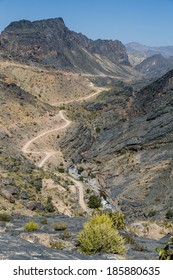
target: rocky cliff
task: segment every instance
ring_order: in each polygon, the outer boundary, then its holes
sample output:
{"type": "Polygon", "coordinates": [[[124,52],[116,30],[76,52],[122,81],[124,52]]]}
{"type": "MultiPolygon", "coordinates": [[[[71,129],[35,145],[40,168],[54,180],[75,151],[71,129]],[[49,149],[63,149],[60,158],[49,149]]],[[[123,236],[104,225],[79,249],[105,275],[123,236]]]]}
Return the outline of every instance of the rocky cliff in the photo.
{"type": "MultiPolygon", "coordinates": [[[[118,40],[113,41],[111,40],[98,40],[94,41],[79,33],[71,31],[66,27],[62,18],[58,18],[54,19],[50,19],[31,22],[27,20],[23,20],[11,23],[2,33],[0,36],[0,45],[15,58],[26,61],[32,61],[47,65],[65,69],[93,73],[97,74],[104,73],[110,74],[119,71],[125,71],[123,66],[130,66],[124,45],[118,40]]],[[[132,70],[128,69],[129,73],[132,70]]]]}

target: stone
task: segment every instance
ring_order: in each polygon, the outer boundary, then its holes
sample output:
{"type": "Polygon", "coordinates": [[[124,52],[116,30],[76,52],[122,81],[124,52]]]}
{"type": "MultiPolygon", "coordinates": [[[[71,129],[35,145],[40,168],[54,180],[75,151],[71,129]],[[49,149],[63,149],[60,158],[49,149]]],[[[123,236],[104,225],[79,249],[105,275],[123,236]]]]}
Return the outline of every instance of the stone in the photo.
{"type": "Polygon", "coordinates": [[[20,200],[21,204],[22,204],[27,208],[32,211],[37,210],[43,211],[45,210],[43,205],[42,204],[35,201],[26,201],[26,199],[22,200],[22,199],[20,200]]]}
{"type": "Polygon", "coordinates": [[[27,191],[26,190],[22,190],[20,193],[20,199],[25,200],[29,199],[29,195],[27,191]]]}
{"type": "Polygon", "coordinates": [[[1,189],[0,192],[1,195],[11,203],[15,203],[15,199],[14,198],[10,192],[4,189],[1,189]]]}
{"type": "Polygon", "coordinates": [[[19,189],[15,187],[14,187],[11,185],[5,185],[3,188],[3,190],[7,192],[15,198],[17,198],[19,194],[19,189]]]}

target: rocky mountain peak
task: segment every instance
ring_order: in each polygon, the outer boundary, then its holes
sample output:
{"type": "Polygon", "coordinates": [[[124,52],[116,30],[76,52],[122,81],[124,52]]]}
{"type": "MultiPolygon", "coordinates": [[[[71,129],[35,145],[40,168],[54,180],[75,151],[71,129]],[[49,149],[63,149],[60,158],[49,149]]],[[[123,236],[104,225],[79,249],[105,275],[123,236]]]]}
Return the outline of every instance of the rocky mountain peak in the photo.
{"type": "Polygon", "coordinates": [[[20,60],[21,59],[25,61],[35,61],[39,63],[55,67],[56,68],[60,68],[97,74],[102,73],[106,74],[111,73],[111,74],[116,73],[117,65],[130,66],[126,52],[125,46],[119,40],[92,40],[80,33],[73,32],[66,27],[62,18],[55,18],[53,19],[49,19],[34,21],[22,20],[14,22],[7,26],[0,36],[0,44],[6,51],[10,52],[13,57],[20,60]]]}
{"type": "Polygon", "coordinates": [[[12,31],[16,31],[16,29],[22,30],[20,29],[25,29],[30,28],[28,29],[35,28],[47,28],[45,27],[56,28],[62,26],[66,27],[65,26],[65,24],[62,18],[51,18],[53,19],[48,19],[33,21],[34,22],[27,20],[24,19],[19,21],[15,21],[9,24],[2,33],[12,31]]]}

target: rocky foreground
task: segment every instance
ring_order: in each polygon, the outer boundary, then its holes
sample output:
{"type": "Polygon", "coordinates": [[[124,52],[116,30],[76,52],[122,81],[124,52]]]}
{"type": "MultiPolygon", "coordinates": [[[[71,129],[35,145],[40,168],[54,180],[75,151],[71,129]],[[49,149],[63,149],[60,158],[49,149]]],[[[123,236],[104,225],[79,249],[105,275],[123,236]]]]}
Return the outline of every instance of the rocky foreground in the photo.
{"type": "MultiPolygon", "coordinates": [[[[83,217],[70,218],[64,215],[41,217],[37,217],[31,218],[15,214],[9,222],[0,221],[0,259],[21,260],[43,260],[47,259],[51,260],[56,259],[60,260],[71,259],[76,260],[81,259],[86,260],[92,259],[96,260],[111,259],[124,259],[124,257],[113,254],[108,254],[86,255],[79,253],[76,238],[79,231],[83,228],[83,224],[87,219],[83,217]],[[24,225],[30,220],[34,221],[38,224],[38,228],[36,231],[30,232],[24,229],[24,225]],[[67,223],[67,228],[63,230],[54,230],[53,225],[60,222],[67,223]],[[54,244],[59,241],[62,246],[57,249],[51,248],[50,244],[54,244]],[[63,232],[69,232],[69,238],[63,232]]],[[[122,231],[121,234],[129,240],[126,244],[128,249],[125,259],[158,259],[158,254],[155,249],[157,247],[163,247],[169,238],[169,235],[159,241],[152,239],[140,237],[134,234],[130,234],[126,231],[122,231]]]]}

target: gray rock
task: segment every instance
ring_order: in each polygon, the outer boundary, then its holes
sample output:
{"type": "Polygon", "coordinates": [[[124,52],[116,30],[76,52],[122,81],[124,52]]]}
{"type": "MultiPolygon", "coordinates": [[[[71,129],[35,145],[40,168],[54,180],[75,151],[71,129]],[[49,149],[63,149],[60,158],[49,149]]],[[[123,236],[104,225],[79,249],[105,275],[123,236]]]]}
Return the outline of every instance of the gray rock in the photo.
{"type": "Polygon", "coordinates": [[[15,187],[14,187],[11,185],[6,185],[3,187],[3,191],[4,190],[10,194],[14,197],[17,198],[19,194],[19,189],[15,187]]]}
{"type": "Polygon", "coordinates": [[[28,200],[29,199],[29,195],[27,191],[26,190],[22,190],[20,193],[20,199],[24,200],[28,200]]]}
{"type": "Polygon", "coordinates": [[[27,201],[24,199],[23,201],[22,199],[20,200],[21,204],[22,204],[30,210],[32,211],[37,210],[44,211],[45,210],[42,204],[35,201],[27,201]]]}
{"type": "Polygon", "coordinates": [[[9,191],[2,189],[1,188],[0,193],[1,195],[11,203],[15,203],[15,199],[14,198],[9,191]]]}

